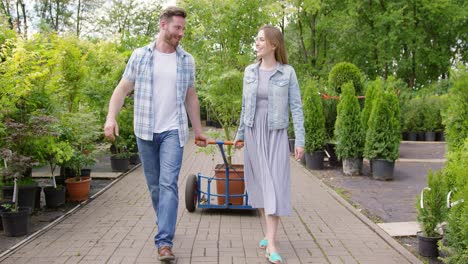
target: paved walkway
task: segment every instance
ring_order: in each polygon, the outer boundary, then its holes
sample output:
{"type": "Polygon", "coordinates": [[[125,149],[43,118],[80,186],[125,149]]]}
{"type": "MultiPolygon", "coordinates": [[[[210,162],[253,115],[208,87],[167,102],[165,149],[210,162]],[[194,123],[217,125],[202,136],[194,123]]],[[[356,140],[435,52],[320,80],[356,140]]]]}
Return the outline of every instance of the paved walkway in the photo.
{"type": "MultiPolygon", "coordinates": [[[[122,178],[106,191],[68,217],[3,258],[0,262],[8,263],[159,263],[153,241],[155,230],[153,211],[141,167],[122,178]]],[[[422,263],[372,222],[366,218],[300,164],[291,159],[293,215],[289,217],[283,217],[279,229],[279,238],[281,251],[286,263],[368,263],[377,264],[394,263],[422,263]]],[[[174,245],[174,252],[178,258],[172,263],[231,263],[236,264],[267,263],[263,251],[257,248],[257,243],[263,236],[264,228],[257,213],[253,211],[197,210],[193,213],[188,213],[185,209],[184,201],[185,179],[188,174],[199,172],[209,176],[214,165],[220,161],[219,155],[212,156],[196,152],[196,147],[189,143],[185,150],[184,161],[179,180],[179,192],[180,197],[177,229],[174,245]]],[[[241,151],[233,161],[241,161],[241,151]]]]}

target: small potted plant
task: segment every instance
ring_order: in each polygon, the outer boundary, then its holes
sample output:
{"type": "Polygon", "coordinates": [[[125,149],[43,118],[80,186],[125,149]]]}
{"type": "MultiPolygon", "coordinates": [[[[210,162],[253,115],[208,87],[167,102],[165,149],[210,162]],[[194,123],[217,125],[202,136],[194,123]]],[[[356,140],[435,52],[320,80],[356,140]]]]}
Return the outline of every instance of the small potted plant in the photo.
{"type": "Polygon", "coordinates": [[[361,121],[360,106],[355,94],[353,83],[349,82],[342,86],[342,95],[337,108],[337,119],[335,125],[335,137],[337,142],[336,151],[339,158],[343,160],[343,173],[349,176],[360,175],[362,170],[362,162],[364,142],[364,134],[361,121]]]}
{"type": "Polygon", "coordinates": [[[48,186],[44,187],[44,190],[46,207],[51,208],[55,208],[65,203],[65,198],[66,190],[64,186],[57,184],[55,174],[55,170],[58,164],[62,164],[66,162],[71,159],[74,153],[72,148],[68,142],[58,141],[57,137],[50,136],[42,139],[41,144],[37,145],[37,153],[42,159],[48,163],[49,168],[52,181],[52,186],[48,186]]]}
{"type": "Polygon", "coordinates": [[[424,188],[417,200],[417,204],[416,205],[418,213],[417,218],[421,226],[422,231],[418,232],[417,235],[419,243],[419,254],[426,257],[436,257],[439,255],[438,250],[437,243],[442,237],[440,231],[438,231],[438,225],[444,221],[447,210],[446,203],[446,196],[447,194],[442,172],[440,171],[434,173],[431,169],[427,175],[428,183],[428,187],[424,188]]]}
{"type": "Polygon", "coordinates": [[[317,82],[314,80],[308,80],[304,88],[303,108],[304,114],[304,126],[306,134],[305,142],[306,160],[306,166],[311,169],[319,170],[324,168],[323,160],[325,155],[324,148],[326,141],[325,121],[324,117],[322,104],[317,87],[317,82]]]}
{"type": "Polygon", "coordinates": [[[29,231],[29,216],[33,208],[34,207],[21,207],[19,201],[19,182],[24,176],[27,166],[24,164],[29,164],[30,158],[22,156],[7,149],[3,149],[1,152],[3,163],[2,177],[4,180],[13,182],[13,194],[11,203],[2,203],[2,208],[0,217],[2,218],[2,225],[5,235],[14,237],[26,235],[29,231]]]}
{"type": "Polygon", "coordinates": [[[79,202],[87,200],[89,196],[91,183],[91,177],[81,177],[81,170],[82,166],[88,162],[89,157],[85,154],[80,151],[75,150],[72,156],[66,163],[72,170],[75,174],[74,177],[65,180],[66,187],[68,191],[70,201],[79,202]]]}
{"type": "Polygon", "coordinates": [[[389,180],[393,179],[393,174],[395,161],[399,156],[399,147],[401,138],[400,123],[400,113],[398,100],[394,91],[385,91],[381,90],[377,92],[375,101],[371,113],[368,124],[368,129],[366,133],[366,137],[364,151],[364,157],[368,159],[371,163],[372,178],[379,180],[389,180]]]}
{"type": "Polygon", "coordinates": [[[115,140],[112,143],[112,148],[114,151],[110,158],[111,162],[111,168],[113,172],[123,172],[128,170],[130,162],[130,158],[132,154],[128,149],[127,144],[127,140],[125,139],[121,136],[117,136],[115,140]]]}

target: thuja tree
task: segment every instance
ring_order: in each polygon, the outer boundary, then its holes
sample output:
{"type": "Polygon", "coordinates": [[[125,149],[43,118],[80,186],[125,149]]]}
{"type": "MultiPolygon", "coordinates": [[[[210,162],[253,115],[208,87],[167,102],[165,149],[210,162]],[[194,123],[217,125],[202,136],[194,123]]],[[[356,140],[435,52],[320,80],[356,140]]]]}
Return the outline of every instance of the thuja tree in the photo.
{"type": "Polygon", "coordinates": [[[364,107],[362,111],[361,118],[364,133],[365,132],[367,131],[369,118],[371,113],[374,101],[375,101],[376,93],[379,89],[382,89],[382,81],[379,79],[375,79],[377,80],[372,81],[367,87],[365,95],[364,107]]]}
{"type": "Polygon", "coordinates": [[[354,87],[352,82],[348,82],[342,86],[342,93],[340,101],[337,107],[337,119],[335,125],[335,137],[337,141],[336,152],[339,158],[362,158],[364,143],[364,135],[360,118],[360,106],[357,98],[355,95],[354,87]]]}
{"type": "Polygon", "coordinates": [[[317,85],[318,85],[316,80],[307,80],[304,86],[303,106],[304,118],[304,126],[306,134],[305,143],[305,150],[310,153],[316,151],[322,150],[326,142],[325,120],[324,116],[322,103],[318,91],[317,85]]]}
{"type": "Polygon", "coordinates": [[[449,90],[449,96],[448,100],[450,103],[443,115],[443,121],[445,128],[447,143],[449,151],[452,151],[460,147],[468,136],[468,75],[466,67],[461,67],[458,72],[453,74],[455,75],[453,85],[449,90]]]}
{"type": "Polygon", "coordinates": [[[378,91],[368,124],[368,128],[365,140],[364,156],[368,159],[384,159],[389,161],[393,161],[397,159],[399,155],[399,145],[401,136],[400,127],[400,113],[398,100],[394,91],[378,91]]]}

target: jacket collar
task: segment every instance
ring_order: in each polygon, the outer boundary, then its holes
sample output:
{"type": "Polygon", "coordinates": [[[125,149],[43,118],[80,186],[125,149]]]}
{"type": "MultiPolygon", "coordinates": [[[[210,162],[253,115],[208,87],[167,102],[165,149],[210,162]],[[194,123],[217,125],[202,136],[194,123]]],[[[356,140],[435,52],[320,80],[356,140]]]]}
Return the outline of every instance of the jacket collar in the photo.
{"type": "MultiPolygon", "coordinates": [[[[278,62],[277,63],[276,71],[279,71],[280,73],[284,73],[284,71],[285,65],[278,62]]],[[[258,72],[260,65],[261,62],[259,61],[255,63],[253,68],[251,69],[258,72]]]]}

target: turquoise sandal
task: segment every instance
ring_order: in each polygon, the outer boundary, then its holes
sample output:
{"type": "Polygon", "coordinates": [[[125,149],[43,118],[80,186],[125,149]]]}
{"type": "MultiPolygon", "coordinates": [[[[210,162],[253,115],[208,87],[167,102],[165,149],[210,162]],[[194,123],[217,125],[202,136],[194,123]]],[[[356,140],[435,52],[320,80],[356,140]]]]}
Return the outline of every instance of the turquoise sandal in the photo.
{"type": "Polygon", "coordinates": [[[283,263],[283,260],[281,256],[277,252],[269,253],[267,249],[266,251],[266,257],[270,263],[275,264],[283,263]]]}
{"type": "Polygon", "coordinates": [[[267,239],[263,239],[259,242],[259,246],[260,248],[265,250],[267,248],[268,244],[268,240],[267,239]]]}

